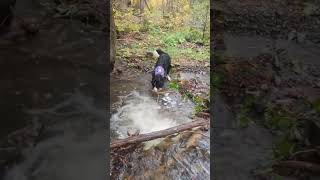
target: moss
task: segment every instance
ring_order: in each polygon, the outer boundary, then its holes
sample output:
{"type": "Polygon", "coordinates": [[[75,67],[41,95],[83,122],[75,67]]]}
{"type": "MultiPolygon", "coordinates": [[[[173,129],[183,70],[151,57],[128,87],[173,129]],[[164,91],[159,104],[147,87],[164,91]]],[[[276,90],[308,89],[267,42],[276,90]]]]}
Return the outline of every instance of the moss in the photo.
{"type": "Polygon", "coordinates": [[[171,81],[168,86],[170,89],[177,90],[179,91],[180,87],[178,83],[178,81],[171,81]]]}
{"type": "Polygon", "coordinates": [[[252,96],[246,96],[244,99],[243,103],[237,117],[238,121],[238,125],[243,128],[247,127],[249,124],[249,123],[251,120],[249,116],[252,108],[252,106],[254,102],[254,97],[252,96]]]}
{"type": "Polygon", "coordinates": [[[225,62],[223,58],[222,55],[214,53],[213,56],[213,60],[216,65],[222,64],[226,63],[225,62]]]}
{"type": "Polygon", "coordinates": [[[313,104],[313,107],[317,113],[320,113],[320,98],[316,99],[312,104],[313,104]]]}
{"type": "Polygon", "coordinates": [[[218,91],[222,86],[225,76],[224,73],[220,72],[215,72],[211,73],[211,87],[212,87],[214,91],[218,91]]]}
{"type": "Polygon", "coordinates": [[[204,107],[202,105],[198,104],[196,104],[195,109],[195,114],[197,114],[203,111],[204,109],[204,107]]]}
{"type": "Polygon", "coordinates": [[[272,129],[283,130],[287,130],[293,127],[296,120],[294,119],[293,115],[283,109],[276,107],[272,108],[268,107],[265,113],[265,124],[268,128],[272,129]]]}
{"type": "Polygon", "coordinates": [[[293,140],[291,139],[289,134],[287,133],[283,135],[278,142],[273,145],[273,154],[275,159],[285,159],[289,157],[291,153],[293,153],[295,150],[297,146],[297,143],[293,140]]]}

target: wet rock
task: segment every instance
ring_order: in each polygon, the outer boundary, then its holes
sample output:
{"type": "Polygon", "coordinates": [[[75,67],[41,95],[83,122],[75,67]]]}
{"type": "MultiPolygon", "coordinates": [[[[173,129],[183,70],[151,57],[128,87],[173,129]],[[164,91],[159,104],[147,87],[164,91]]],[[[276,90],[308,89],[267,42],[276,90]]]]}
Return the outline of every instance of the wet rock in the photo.
{"type": "Polygon", "coordinates": [[[297,33],[297,42],[299,43],[303,43],[305,41],[306,37],[306,33],[297,33]]]}
{"type": "Polygon", "coordinates": [[[298,90],[300,89],[294,88],[289,88],[285,90],[286,95],[289,97],[294,98],[298,98],[303,97],[303,95],[302,91],[298,90]]]}
{"type": "Polygon", "coordinates": [[[261,87],[261,89],[265,91],[269,89],[269,86],[266,84],[262,84],[261,87]]]}
{"type": "Polygon", "coordinates": [[[291,41],[295,40],[297,36],[297,32],[294,30],[295,31],[291,31],[288,35],[288,40],[291,41]]]}
{"type": "Polygon", "coordinates": [[[255,96],[256,97],[260,96],[261,92],[259,91],[248,91],[247,89],[246,94],[255,96]]]}
{"type": "Polygon", "coordinates": [[[289,105],[293,103],[293,99],[289,98],[285,99],[281,99],[275,100],[275,104],[283,106],[285,106],[289,105]]]}
{"type": "Polygon", "coordinates": [[[46,93],[45,96],[46,99],[50,99],[54,96],[50,93],[46,93]]]}
{"type": "Polygon", "coordinates": [[[291,63],[293,67],[292,68],[293,71],[298,74],[302,74],[302,68],[300,64],[299,65],[299,61],[295,60],[292,60],[291,63]]]}
{"type": "Polygon", "coordinates": [[[315,82],[315,87],[320,88],[320,81],[316,81],[318,82],[315,82]]]}
{"type": "Polygon", "coordinates": [[[281,78],[279,76],[275,76],[274,81],[274,82],[276,86],[280,86],[281,84],[281,78]]]}

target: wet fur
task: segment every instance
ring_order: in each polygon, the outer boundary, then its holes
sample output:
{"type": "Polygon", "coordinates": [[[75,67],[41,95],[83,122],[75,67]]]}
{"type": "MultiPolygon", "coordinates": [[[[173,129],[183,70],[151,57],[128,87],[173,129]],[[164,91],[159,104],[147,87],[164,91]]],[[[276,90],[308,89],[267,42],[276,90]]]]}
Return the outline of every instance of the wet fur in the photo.
{"type": "Polygon", "coordinates": [[[170,73],[171,65],[171,59],[169,55],[161,50],[162,49],[157,49],[155,54],[158,54],[158,59],[154,67],[154,69],[152,72],[152,80],[151,82],[153,90],[155,88],[160,89],[158,88],[163,88],[165,80],[169,74],[170,73]],[[164,69],[165,73],[165,77],[163,77],[160,75],[155,75],[155,68],[158,66],[162,66],[164,69]]]}

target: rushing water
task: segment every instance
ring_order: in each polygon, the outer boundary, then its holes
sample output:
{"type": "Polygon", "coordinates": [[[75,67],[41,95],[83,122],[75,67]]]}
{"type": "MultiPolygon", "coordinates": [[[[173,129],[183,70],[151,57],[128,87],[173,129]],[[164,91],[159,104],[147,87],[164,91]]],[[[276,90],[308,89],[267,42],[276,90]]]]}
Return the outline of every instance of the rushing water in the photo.
{"type": "MultiPolygon", "coordinates": [[[[176,91],[172,91],[167,89],[163,92],[158,94],[151,92],[151,88],[146,85],[149,83],[150,77],[146,75],[129,82],[122,81],[117,83],[117,80],[111,79],[112,84],[114,85],[112,89],[117,89],[121,86],[121,90],[114,94],[118,96],[117,101],[113,102],[113,113],[110,126],[111,134],[111,139],[127,138],[127,131],[134,132],[137,130],[142,134],[169,128],[177,125],[191,121],[194,110],[194,105],[189,99],[182,96],[176,91]]],[[[183,133],[177,136],[158,139],[145,143],[143,149],[136,151],[129,155],[131,159],[127,166],[123,167],[118,179],[144,179],[148,178],[167,179],[209,179],[210,175],[209,171],[210,167],[210,131],[205,132],[198,130],[194,132],[183,133]]],[[[179,78],[187,79],[193,75],[186,73],[182,73],[179,78]]]]}
{"type": "Polygon", "coordinates": [[[167,89],[160,93],[155,93],[151,91],[150,82],[151,75],[145,74],[128,81],[111,78],[111,84],[112,86],[111,91],[112,97],[111,104],[113,113],[111,117],[111,138],[123,138],[127,137],[127,130],[138,130],[142,133],[147,133],[172,127],[192,120],[191,117],[194,111],[194,104],[189,99],[184,97],[178,92],[167,89]]]}

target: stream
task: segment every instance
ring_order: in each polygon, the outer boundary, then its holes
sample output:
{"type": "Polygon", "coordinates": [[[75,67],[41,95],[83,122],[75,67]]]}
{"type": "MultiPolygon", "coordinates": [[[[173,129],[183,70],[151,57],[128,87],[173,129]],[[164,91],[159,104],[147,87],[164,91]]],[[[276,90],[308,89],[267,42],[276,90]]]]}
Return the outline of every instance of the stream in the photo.
{"type": "MultiPolygon", "coordinates": [[[[160,94],[155,93],[151,91],[150,82],[151,74],[146,74],[133,79],[129,82],[125,83],[124,81],[118,82],[116,78],[111,78],[112,91],[117,100],[112,101],[112,114],[110,123],[111,139],[120,139],[128,137],[127,131],[135,132],[139,130],[141,135],[142,134],[165,129],[191,121],[194,110],[194,104],[188,98],[184,97],[176,91],[166,88],[164,92],[160,94]]],[[[153,178],[157,177],[160,179],[210,179],[210,131],[206,131],[203,135],[191,132],[179,135],[173,138],[162,138],[143,143],[145,144],[143,150],[133,152],[130,156],[130,161],[128,166],[123,169],[118,179],[136,179],[153,178]]],[[[180,73],[179,77],[185,79],[195,78],[197,76],[193,73],[180,73]]],[[[173,75],[174,79],[177,76],[173,75]]]]}

